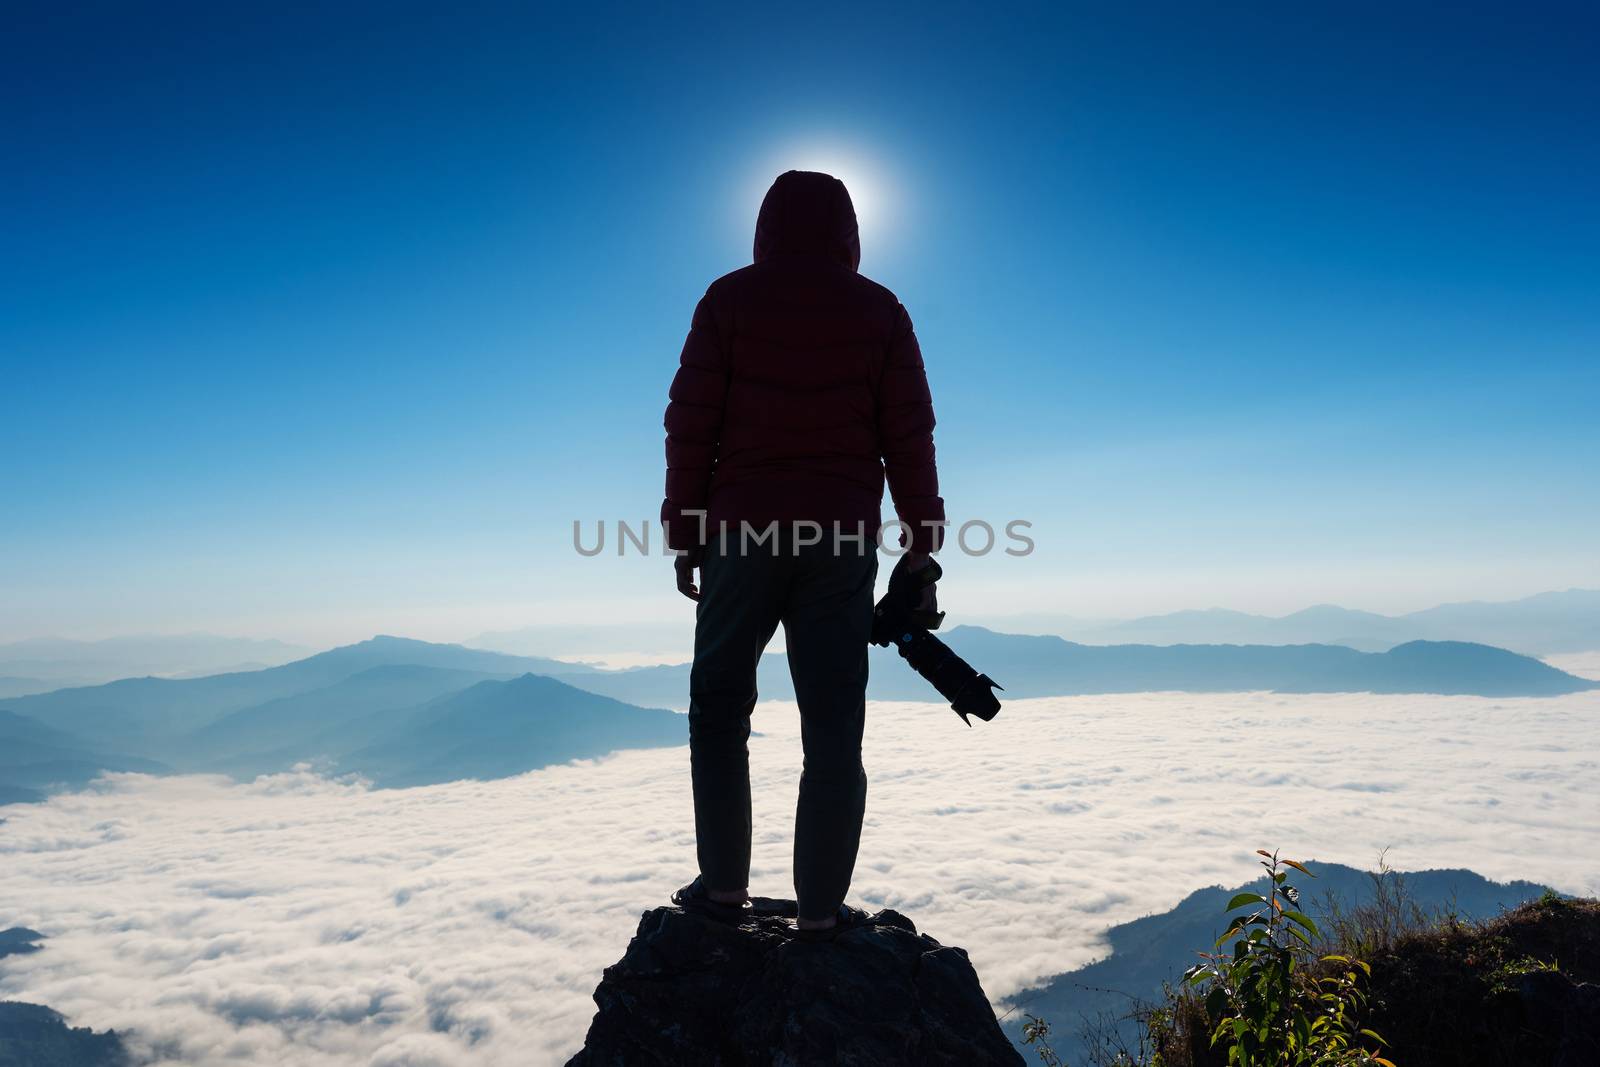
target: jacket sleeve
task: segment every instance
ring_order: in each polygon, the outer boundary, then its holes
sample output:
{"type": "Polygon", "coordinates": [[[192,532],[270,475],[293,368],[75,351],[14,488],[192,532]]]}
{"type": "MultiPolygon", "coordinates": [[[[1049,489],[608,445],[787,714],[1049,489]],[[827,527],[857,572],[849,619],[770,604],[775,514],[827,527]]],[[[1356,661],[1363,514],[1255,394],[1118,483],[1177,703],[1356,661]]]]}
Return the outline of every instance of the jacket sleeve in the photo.
{"type": "Polygon", "coordinates": [[[716,464],[728,384],[728,366],[708,292],[697,304],[671,387],[664,420],[666,465],[665,496],[660,513],[669,548],[691,551],[705,543],[704,516],[684,513],[705,509],[716,464]]]}
{"type": "Polygon", "coordinates": [[[911,529],[905,540],[907,547],[920,552],[930,552],[942,545],[945,519],[944,503],[939,492],[933,435],[935,417],[921,353],[909,315],[903,306],[898,306],[878,395],[878,426],[880,446],[889,490],[899,519],[911,529]]]}

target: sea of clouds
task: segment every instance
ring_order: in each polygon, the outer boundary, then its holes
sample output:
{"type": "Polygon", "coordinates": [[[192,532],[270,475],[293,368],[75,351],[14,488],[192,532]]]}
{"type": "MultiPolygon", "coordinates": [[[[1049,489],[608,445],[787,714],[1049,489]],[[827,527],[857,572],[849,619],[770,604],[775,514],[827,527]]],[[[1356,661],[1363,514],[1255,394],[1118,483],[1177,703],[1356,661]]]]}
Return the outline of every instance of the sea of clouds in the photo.
{"type": "MultiPolygon", "coordinates": [[[[519,1065],[561,1062],[582,1043],[600,970],[620,955],[640,916],[695,873],[686,748],[631,752],[501,780],[382,792],[302,773],[237,785],[218,778],[113,776],[91,791],[0,810],[0,926],[28,925],[50,936],[44,952],[0,961],[0,997],[49,1003],[76,1025],[126,1030],[147,1062],[212,1065],[519,1065]]],[[[966,947],[994,1001],[1103,955],[1107,927],[1171,906],[1196,887],[1248,880],[1258,845],[1301,857],[1369,866],[1381,849],[1401,869],[1464,865],[1495,879],[1528,878],[1579,894],[1600,895],[1600,692],[1551,699],[1253,694],[1148,694],[1010,701],[997,721],[968,731],[943,705],[874,703],[868,723],[869,811],[852,899],[905,911],[933,937],[966,947]]],[[[757,826],[753,891],[788,896],[792,812],[800,751],[793,705],[762,704],[751,749],[757,826]]]]}

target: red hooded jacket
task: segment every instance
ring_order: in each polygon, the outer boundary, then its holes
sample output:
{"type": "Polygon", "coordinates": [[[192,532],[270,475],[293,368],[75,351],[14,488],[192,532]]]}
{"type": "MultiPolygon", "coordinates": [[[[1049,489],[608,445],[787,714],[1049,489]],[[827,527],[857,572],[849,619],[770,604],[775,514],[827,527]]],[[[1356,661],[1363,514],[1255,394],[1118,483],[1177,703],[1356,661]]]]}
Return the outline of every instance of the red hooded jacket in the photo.
{"type": "Polygon", "coordinates": [[[921,355],[909,316],[892,292],[857,273],[861,248],[853,205],[843,183],[828,175],[790,170],[773,182],[760,209],[754,243],[754,263],[714,281],[696,307],[666,408],[666,494],[661,513],[671,548],[691,549],[703,543],[701,520],[685,512],[705,510],[704,532],[714,536],[722,522],[735,531],[743,520],[762,528],[772,521],[811,520],[852,534],[861,523],[870,537],[877,532],[886,477],[898,517],[911,528],[910,547],[926,553],[939,545],[945,516],[938,485],[933,438],[935,419],[921,355]]]}

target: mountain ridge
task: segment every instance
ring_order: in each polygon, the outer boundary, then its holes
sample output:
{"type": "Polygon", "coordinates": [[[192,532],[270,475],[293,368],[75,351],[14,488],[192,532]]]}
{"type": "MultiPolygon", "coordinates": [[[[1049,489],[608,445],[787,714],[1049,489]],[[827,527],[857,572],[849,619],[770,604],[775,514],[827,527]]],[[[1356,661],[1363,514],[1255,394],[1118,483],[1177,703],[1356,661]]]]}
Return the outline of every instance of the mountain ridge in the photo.
{"type": "MultiPolygon", "coordinates": [[[[1409,642],[1383,653],[1368,653],[1337,645],[1155,644],[1089,645],[1050,635],[1007,634],[968,624],[941,633],[944,640],[975,667],[999,681],[1009,698],[1160,691],[1215,692],[1271,690],[1288,693],[1337,692],[1423,693],[1498,696],[1551,696],[1600,688],[1600,682],[1580,678],[1518,653],[1465,642],[1409,642]]],[[[554,675],[568,683],[628,701],[682,707],[688,693],[688,663],[577,675],[554,675]]],[[[870,651],[868,699],[938,701],[938,695],[891,651],[874,647],[870,651]]],[[[781,653],[766,653],[757,672],[761,699],[793,700],[792,684],[781,653]]]]}
{"type": "Polygon", "coordinates": [[[675,746],[688,743],[685,717],[668,709],[639,707],[575,687],[548,677],[530,673],[508,680],[486,680],[428,702],[397,722],[384,739],[343,755],[337,769],[363,775],[380,786],[405,787],[467,778],[484,779],[511,776],[540,766],[602,756],[622,748],[675,746]]]}
{"type": "MultiPolygon", "coordinates": [[[[687,704],[690,666],[683,664],[615,670],[381,635],[273,668],[192,679],[133,679],[0,701],[0,739],[8,738],[9,761],[0,757],[0,801],[37,799],[42,790],[83,785],[100,770],[213,772],[248,778],[306,763],[367,776],[384,784],[418,784],[456,777],[497,776],[627,748],[684,743],[684,723],[673,711],[687,704]]],[[[1006,699],[1158,691],[1315,693],[1423,693],[1515,697],[1552,696],[1600,689],[1600,684],[1511,651],[1467,642],[1411,641],[1377,654],[1334,645],[1088,645],[1051,635],[1004,634],[976,626],[958,626],[942,635],[954,650],[1005,686],[1006,699]]],[[[890,650],[871,648],[868,697],[875,700],[938,701],[937,694],[890,650]]],[[[782,654],[766,654],[757,668],[761,699],[793,700],[792,681],[782,654]]]]}
{"type": "Polygon", "coordinates": [[[1217,607],[1181,610],[1126,619],[1081,619],[1066,615],[1044,614],[980,617],[977,621],[991,628],[1018,628],[1049,633],[1086,644],[1152,643],[1341,644],[1364,651],[1383,651],[1411,640],[1458,640],[1490,645],[1533,656],[1600,650],[1600,590],[1577,588],[1552,590],[1509,601],[1476,600],[1446,603],[1394,616],[1323,602],[1282,615],[1252,613],[1217,607]]]}
{"type": "Polygon", "coordinates": [[[583,673],[583,667],[538,657],[521,657],[452,645],[379,635],[365,641],[338,647],[264,670],[179,679],[149,677],[120,679],[94,686],[70,687],[46,693],[5,699],[0,706],[77,733],[94,733],[108,737],[127,747],[149,737],[168,738],[196,730],[229,714],[255,705],[335,684],[368,668],[402,664],[442,667],[512,675],[534,670],[546,673],[557,667],[564,673],[583,673]]]}

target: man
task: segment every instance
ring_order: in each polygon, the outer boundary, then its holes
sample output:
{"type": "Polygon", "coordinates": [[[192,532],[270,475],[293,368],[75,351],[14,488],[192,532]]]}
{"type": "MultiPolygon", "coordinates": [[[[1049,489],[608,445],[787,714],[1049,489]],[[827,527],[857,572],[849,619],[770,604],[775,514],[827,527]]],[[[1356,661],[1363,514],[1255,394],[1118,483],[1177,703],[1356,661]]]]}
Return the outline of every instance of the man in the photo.
{"type": "Polygon", "coordinates": [[[778,177],[765,196],[756,225],[753,264],[716,280],[696,307],[666,411],[666,495],[661,514],[670,548],[678,550],[677,588],[698,603],[689,721],[699,878],[673,896],[676,903],[732,918],[747,908],[752,825],[747,746],[759,658],[781,621],[801,719],[804,756],[795,829],[794,876],[800,931],[824,937],[865,917],[843,903],[855,864],[867,791],[861,753],[880,508],[886,477],[912,567],[923,566],[941,540],[945,509],[938,493],[931,398],[911,320],[892,292],[857,273],[861,252],[854,206],[843,183],[829,175],[791,170],[778,177]]]}

